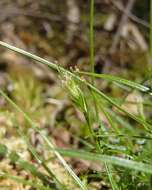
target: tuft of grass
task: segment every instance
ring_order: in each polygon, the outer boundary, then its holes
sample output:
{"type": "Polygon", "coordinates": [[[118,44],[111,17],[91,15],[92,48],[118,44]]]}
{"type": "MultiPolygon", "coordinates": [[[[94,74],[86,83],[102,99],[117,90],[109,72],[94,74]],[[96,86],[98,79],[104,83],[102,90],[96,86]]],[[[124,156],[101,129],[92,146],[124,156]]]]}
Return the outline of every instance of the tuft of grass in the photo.
{"type": "MultiPolygon", "coordinates": [[[[29,116],[28,112],[36,100],[30,99],[25,113],[19,106],[20,101],[15,102],[10,99],[4,91],[0,89],[0,93],[15,109],[17,111],[22,114],[33,130],[40,134],[45,144],[43,144],[44,148],[54,153],[67,172],[70,174],[81,190],[88,190],[87,184],[84,184],[65,161],[62,155],[70,157],[93,161],[104,165],[106,175],[113,190],[123,189],[127,189],[130,183],[129,178],[130,174],[135,174],[135,178],[138,178],[145,183],[149,182],[149,187],[152,187],[150,182],[152,173],[152,167],[151,162],[147,158],[151,153],[147,147],[143,145],[142,149],[147,148],[141,155],[134,154],[134,150],[137,145],[134,141],[141,140],[148,141],[148,145],[151,145],[152,133],[152,126],[150,122],[147,122],[143,108],[143,103],[141,103],[140,115],[134,115],[127,110],[123,109],[120,102],[108,96],[103,92],[98,89],[95,85],[95,78],[99,78],[117,84],[125,90],[129,87],[132,90],[137,90],[147,95],[152,95],[152,92],[150,87],[119,77],[105,74],[98,74],[94,73],[94,0],[90,0],[90,31],[89,35],[90,47],[90,72],[86,72],[80,71],[74,72],[64,69],[64,68],[35,55],[1,41],[0,40],[0,45],[4,47],[27,57],[35,61],[46,65],[50,68],[59,73],[63,82],[65,88],[68,93],[70,98],[74,104],[83,114],[85,118],[89,133],[88,132],[89,140],[78,139],[87,147],[89,145],[91,151],[86,151],[84,147],[83,151],[70,149],[64,149],[56,148],[51,140],[48,136],[43,134],[39,128],[29,116]],[[145,134],[142,136],[139,129],[134,130],[131,123],[127,121],[117,113],[110,108],[114,106],[118,112],[123,112],[127,118],[131,118],[133,122],[136,122],[144,127],[142,131],[145,134]],[[126,181],[118,184],[114,172],[119,173],[121,170],[120,176],[124,174],[127,179],[126,181]],[[102,113],[111,128],[107,129],[105,125],[101,120],[99,115],[102,113]],[[81,79],[82,75],[86,77],[92,77],[89,83],[87,79],[81,79]],[[94,123],[98,124],[96,131],[92,128],[94,123]],[[95,111],[90,113],[90,106],[94,105],[91,109],[95,111]],[[122,168],[124,168],[126,172],[121,172],[122,168]],[[123,126],[123,130],[118,126],[123,126]],[[93,104],[91,104],[91,99],[93,100],[93,104]],[[94,120],[93,112],[96,118],[94,120]],[[87,92],[84,91],[86,87],[87,92]],[[146,156],[144,158],[144,152],[146,156]]],[[[28,146],[29,150],[39,165],[41,165],[48,175],[44,176],[34,167],[29,163],[20,159],[17,164],[48,185],[50,182],[48,176],[54,180],[57,189],[60,190],[62,189],[67,190],[68,188],[63,185],[48,167],[43,158],[39,156],[35,148],[30,143],[27,135],[18,127],[15,127],[20,135],[25,141],[28,146]]],[[[13,179],[24,184],[31,184],[31,182],[17,177],[12,178],[6,173],[1,174],[1,176],[13,179]]],[[[51,186],[46,186],[35,184],[34,188],[51,190],[51,186]]],[[[24,90],[24,94],[25,98],[31,97],[24,87],[24,82],[21,80],[20,84],[24,90]]],[[[152,57],[152,27],[150,27],[150,53],[152,57]]],[[[152,0],[151,1],[151,21],[152,23],[152,0]]],[[[36,95],[37,93],[34,89],[33,92],[36,92],[35,97],[40,98],[36,95]]],[[[137,181],[132,188],[138,184],[138,179],[137,181]]],[[[17,97],[18,91],[16,91],[15,97],[17,97]]],[[[33,88],[32,83],[31,84],[31,88],[33,88]]],[[[41,102],[38,99],[37,102],[41,102]]]]}
{"type": "MultiPolygon", "coordinates": [[[[94,92],[100,96],[101,98],[105,100],[113,106],[117,108],[117,109],[125,114],[145,127],[146,127],[146,130],[151,133],[151,131],[152,127],[150,123],[148,123],[142,119],[132,114],[125,110],[114,100],[98,89],[96,87],[85,80],[81,78],[75,74],[70,71],[67,70],[60,66],[59,66],[52,62],[46,60],[37,56],[27,52],[19,48],[17,48],[4,42],[0,41],[0,45],[6,48],[16,52],[29,58],[39,62],[46,65],[50,68],[57,71],[60,69],[60,71],[61,71],[72,77],[77,81],[84,84],[94,92]]],[[[148,89],[147,94],[151,94],[152,93],[150,89],[149,91],[148,89]]]]}
{"type": "MultiPolygon", "coordinates": [[[[106,102],[111,105],[116,107],[117,109],[137,122],[145,127],[145,132],[151,137],[151,124],[146,121],[141,116],[136,116],[125,110],[121,106],[118,102],[113,99],[109,97],[87,81],[81,78],[75,73],[69,71],[35,55],[31,54],[20,49],[10,45],[0,41],[0,45],[26,56],[34,60],[41,62],[42,64],[46,64],[61,74],[62,73],[71,78],[68,81],[64,80],[67,86],[68,92],[70,92],[72,100],[76,103],[75,105],[80,108],[81,112],[87,112],[88,108],[87,109],[88,100],[86,100],[85,95],[80,88],[81,84],[86,86],[94,92],[98,96],[95,98],[102,100],[103,107],[108,119],[112,126],[112,117],[115,121],[125,125],[129,125],[127,124],[118,116],[110,114],[114,112],[112,111],[108,113],[106,108],[103,106],[107,106],[106,102]]],[[[132,154],[132,160],[118,156],[109,155],[105,154],[101,154],[99,149],[98,149],[97,145],[93,145],[96,152],[91,152],[75,150],[59,149],[54,147],[49,138],[44,135],[30,118],[27,114],[16,105],[1,89],[0,93],[14,108],[20,112],[29,123],[33,129],[37,131],[42,137],[47,145],[47,148],[51,151],[53,151],[69,173],[73,176],[74,179],[79,185],[81,189],[87,189],[79,179],[73,172],[65,162],[61,156],[61,155],[89,160],[95,161],[103,163],[115,165],[139,172],[143,172],[152,175],[152,165],[149,163],[143,163],[139,160],[132,154]]],[[[97,77],[119,83],[126,86],[130,87],[133,89],[140,90],[147,94],[151,94],[149,87],[127,80],[118,77],[107,75],[100,75],[92,73],[88,73],[80,72],[80,74],[85,74],[89,76],[97,77]]],[[[111,145],[107,142],[102,139],[104,146],[110,148],[109,154],[116,153],[121,153],[122,149],[127,154],[131,152],[131,148],[127,149],[124,147],[111,145]]],[[[117,138],[123,138],[124,132],[133,126],[126,127],[128,128],[120,129],[121,133],[114,133],[117,138]]],[[[111,186],[115,187],[115,182],[111,175],[111,171],[106,166],[111,186]]],[[[107,133],[107,137],[110,138],[110,133],[105,131],[105,136],[107,133]]],[[[139,136],[136,135],[131,137],[135,138],[139,136]]],[[[130,138],[129,134],[126,138],[130,138]]],[[[95,134],[96,139],[98,134],[95,134]]],[[[132,146],[128,144],[127,147],[132,146]]],[[[101,146],[101,152],[103,151],[101,146]]],[[[104,131],[105,129],[101,129],[104,131]]],[[[99,142],[99,146],[101,145],[99,142]]]]}
{"type": "MultiPolygon", "coordinates": [[[[21,114],[33,130],[39,133],[44,142],[42,144],[45,150],[56,155],[56,156],[65,169],[70,175],[79,188],[83,190],[87,190],[90,185],[80,180],[80,179],[69,165],[64,160],[63,156],[67,156],[73,158],[77,158],[99,163],[100,165],[104,166],[105,172],[101,171],[99,172],[103,174],[101,177],[102,180],[107,179],[111,186],[112,190],[125,189],[133,189],[142,184],[142,182],[148,185],[149,189],[151,189],[152,166],[150,157],[152,153],[150,149],[152,137],[152,126],[151,122],[146,120],[146,115],[143,109],[143,103],[141,103],[140,115],[134,115],[128,110],[123,109],[120,103],[122,102],[108,96],[95,86],[95,79],[98,78],[117,84],[125,90],[127,88],[140,91],[146,95],[152,95],[152,92],[150,87],[119,77],[105,74],[95,74],[94,72],[94,0],[90,0],[90,31],[89,35],[90,47],[90,72],[86,72],[80,71],[74,72],[64,69],[64,68],[35,55],[1,41],[0,40],[0,45],[35,61],[46,65],[50,68],[59,73],[63,82],[65,88],[68,93],[70,98],[74,104],[84,115],[86,122],[85,127],[88,127],[88,137],[92,137],[84,139],[77,138],[83,145],[82,150],[68,149],[63,149],[55,147],[52,139],[41,131],[37,124],[30,118],[30,109],[34,110],[36,111],[40,105],[39,93],[42,89],[35,89],[35,85],[30,80],[29,82],[32,93],[37,98],[29,99],[32,97],[27,91],[24,80],[20,80],[18,89],[23,88],[23,97],[19,97],[18,96],[19,92],[17,89],[14,94],[14,100],[16,97],[16,103],[0,88],[0,93],[15,110],[21,114]],[[28,100],[24,110],[21,109],[20,100],[23,98],[28,100]],[[133,127],[134,123],[138,123],[140,127],[142,126],[145,128],[138,129],[133,127]],[[81,79],[82,74],[85,78],[92,77],[89,83],[87,79],[81,79]],[[118,172],[120,180],[115,179],[118,172]],[[101,114],[106,119],[102,122],[101,114]],[[94,123],[98,126],[94,129],[93,127],[94,123]],[[131,181],[135,183],[131,187],[130,185],[131,181]],[[118,113],[124,112],[123,117],[118,113]],[[116,114],[113,108],[114,106],[117,110],[116,114]],[[107,175],[104,179],[104,173],[107,175]],[[31,106],[33,103],[36,107],[31,106]],[[94,112],[90,112],[91,108],[94,112]],[[121,177],[125,175],[125,179],[121,177]],[[95,114],[96,119],[93,118],[95,114]],[[138,152],[136,149],[138,146],[138,152]],[[127,120],[132,119],[128,122],[127,120]],[[93,105],[91,100],[93,100],[93,105]],[[133,178],[129,176],[134,176],[133,178]]],[[[8,156],[7,148],[3,145],[0,145],[0,156],[6,157],[10,157],[11,161],[25,170],[38,179],[34,184],[33,181],[23,179],[16,176],[12,177],[9,173],[0,173],[0,177],[5,178],[9,178],[24,185],[29,185],[34,188],[42,190],[52,190],[50,189],[64,190],[69,189],[59,181],[57,176],[54,175],[52,170],[48,166],[45,159],[37,153],[36,148],[31,145],[28,136],[19,126],[15,119],[14,124],[19,134],[25,141],[31,154],[47,174],[42,173],[34,166],[29,162],[22,159],[17,154],[8,156]],[[51,180],[53,178],[53,186],[51,180]]],[[[150,54],[152,58],[152,0],[151,0],[150,27],[150,54]]],[[[148,107],[152,106],[148,101],[148,107]]]]}

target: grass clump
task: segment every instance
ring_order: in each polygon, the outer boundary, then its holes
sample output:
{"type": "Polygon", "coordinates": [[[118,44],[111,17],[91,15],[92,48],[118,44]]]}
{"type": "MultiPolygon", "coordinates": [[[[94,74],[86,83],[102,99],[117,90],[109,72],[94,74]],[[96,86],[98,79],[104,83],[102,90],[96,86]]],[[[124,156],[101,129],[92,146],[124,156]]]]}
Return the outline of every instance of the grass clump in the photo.
{"type": "MultiPolygon", "coordinates": [[[[84,91],[82,91],[81,86],[83,85],[88,87],[87,94],[91,88],[96,94],[97,103],[100,114],[104,111],[100,107],[100,106],[104,107],[105,113],[109,115],[108,117],[107,124],[111,119],[111,123],[115,122],[116,127],[119,131],[119,134],[117,134],[113,127],[107,128],[103,122],[102,118],[100,119],[100,123],[96,123],[101,127],[95,128],[90,128],[95,132],[91,133],[88,133],[88,135],[92,135],[94,141],[88,139],[87,141],[90,142],[93,148],[91,152],[85,151],[85,146],[82,152],[78,150],[60,149],[56,149],[51,143],[50,138],[42,134],[41,132],[29,117],[29,116],[22,111],[1,89],[0,94],[17,110],[21,113],[30,124],[32,128],[38,132],[42,137],[49,150],[55,152],[55,153],[67,170],[70,171],[65,164],[60,155],[61,154],[71,157],[85,159],[105,163],[105,169],[109,178],[110,182],[113,187],[117,187],[116,182],[121,188],[124,185],[120,179],[116,179],[117,175],[121,178],[122,174],[127,171],[128,175],[131,175],[132,171],[134,173],[137,179],[141,177],[144,172],[146,177],[142,178],[143,183],[148,182],[150,186],[150,176],[152,172],[151,162],[147,160],[146,163],[142,163],[141,155],[144,154],[143,151],[147,143],[151,143],[151,124],[145,120],[140,116],[136,116],[123,109],[120,104],[120,103],[104,94],[91,84],[74,73],[73,73],[62,68],[59,69],[58,66],[53,65],[53,69],[56,68],[56,70],[67,74],[68,76],[65,81],[65,85],[70,95],[71,99],[75,104],[84,114],[88,115],[88,112],[90,103],[90,99],[86,99],[86,95],[84,91]],[[125,118],[118,113],[117,112],[117,116],[113,116],[114,112],[108,111],[111,106],[115,106],[118,110],[124,113],[127,117],[125,118]],[[139,125],[145,127],[141,129],[139,128],[135,128],[127,122],[129,117],[139,124],[139,125]],[[126,121],[121,123],[121,124],[125,125],[123,127],[119,127],[120,123],[124,118],[126,121]],[[131,130],[125,127],[126,124],[130,126],[131,130]],[[110,168],[109,164],[114,164],[114,167],[110,168]],[[127,170],[122,170],[122,166],[128,169],[127,170]],[[143,143],[140,139],[146,140],[143,143]],[[140,140],[133,140],[137,138],[140,140]],[[115,165],[120,166],[116,168],[115,165]],[[127,140],[126,142],[125,137],[127,140]]],[[[142,85],[135,85],[136,83],[117,78],[111,76],[110,80],[119,83],[119,81],[122,85],[126,85],[134,89],[147,90],[145,93],[149,94],[151,90],[147,87],[142,85]]],[[[41,60],[42,63],[46,63],[51,66],[52,64],[34,55],[35,60],[41,60]]],[[[15,48],[7,44],[1,42],[2,45],[14,50],[15,48]]],[[[23,50],[15,49],[15,51],[19,52],[24,54],[23,50]]],[[[33,54],[25,53],[32,58],[33,54]]],[[[32,154],[36,156],[34,152],[31,150],[32,154]]],[[[72,175],[76,181],[76,179],[72,173],[72,175]]],[[[139,183],[138,179],[136,183],[139,183]]],[[[91,91],[90,94],[91,97],[91,91]]]]}
{"type": "Polygon", "coordinates": [[[152,185],[151,181],[152,169],[151,155],[152,155],[151,147],[152,143],[152,121],[145,108],[151,107],[150,100],[152,94],[151,87],[149,86],[111,75],[94,73],[94,1],[91,0],[90,13],[90,72],[78,71],[70,71],[56,64],[18,48],[10,45],[4,42],[0,41],[0,46],[4,47],[42,64],[46,65],[51,69],[58,72],[63,84],[65,90],[70,100],[73,104],[81,113],[85,119],[82,123],[85,133],[77,126],[79,133],[70,135],[75,136],[80,146],[67,148],[62,148],[56,147],[51,135],[40,127],[38,118],[45,114],[46,119],[48,122],[49,112],[44,109],[41,97],[42,91],[42,86],[36,85],[31,79],[26,81],[22,79],[17,81],[11,98],[4,90],[0,89],[0,94],[10,105],[15,114],[9,118],[11,124],[17,132],[19,138],[23,140],[28,156],[33,157],[30,161],[23,158],[18,149],[22,149],[22,146],[15,150],[11,150],[7,144],[0,144],[0,159],[6,159],[8,163],[12,164],[20,170],[28,173],[31,179],[29,180],[16,176],[12,177],[9,172],[13,170],[0,172],[0,179],[8,178],[23,185],[27,185],[36,189],[48,190],[55,189],[53,190],[83,189],[81,190],[93,189],[93,185],[90,181],[94,179],[101,185],[95,189],[101,189],[103,184],[99,183],[104,181],[106,186],[114,190],[123,189],[151,189],[152,185]],[[100,79],[109,81],[108,85],[116,85],[122,88],[125,95],[129,92],[135,94],[138,90],[142,98],[140,102],[139,101],[129,102],[141,110],[135,114],[124,97],[122,99],[109,96],[107,94],[96,87],[96,81],[100,79]],[[94,166],[90,166],[90,172],[82,173],[78,176],[69,164],[65,161],[64,156],[70,158],[87,160],[90,163],[98,163],[99,170],[94,166]],[[40,140],[39,145],[39,150],[30,140],[30,134],[28,129],[32,129],[38,136],[40,140]],[[56,157],[58,168],[52,168],[56,157]],[[20,126],[28,126],[26,130],[20,126]],[[127,109],[124,108],[123,104],[126,104],[127,109]],[[38,151],[43,150],[43,154],[38,151]],[[124,92],[127,88],[127,93],[124,92]],[[68,180],[65,182],[65,177],[68,180]]]}

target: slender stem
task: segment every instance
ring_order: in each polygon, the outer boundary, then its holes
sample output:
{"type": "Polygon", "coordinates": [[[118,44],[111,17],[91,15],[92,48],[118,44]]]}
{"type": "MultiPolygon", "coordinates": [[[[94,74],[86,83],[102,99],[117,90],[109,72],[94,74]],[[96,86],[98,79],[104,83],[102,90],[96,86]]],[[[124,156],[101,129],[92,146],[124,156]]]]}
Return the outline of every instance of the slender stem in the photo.
{"type": "MultiPolygon", "coordinates": [[[[93,74],[94,72],[94,0],[90,0],[90,36],[89,34],[90,40],[90,69],[93,74]]],[[[92,83],[94,80],[93,78],[95,77],[92,77],[92,83]]]]}
{"type": "Polygon", "coordinates": [[[150,43],[150,57],[152,57],[152,0],[150,0],[150,37],[149,35],[150,43]]]}
{"type": "MultiPolygon", "coordinates": [[[[90,40],[90,70],[93,74],[95,71],[94,66],[95,68],[94,53],[94,0],[90,0],[90,36],[89,34],[90,40]]],[[[93,98],[95,109],[96,119],[99,120],[98,113],[98,107],[96,101],[95,94],[94,96],[93,91],[91,91],[93,98]]],[[[94,84],[94,78],[96,77],[92,76],[92,81],[91,79],[93,86],[94,84]]]]}
{"type": "Polygon", "coordinates": [[[108,176],[112,189],[113,190],[114,190],[118,189],[116,183],[113,178],[111,170],[111,165],[106,163],[105,161],[105,168],[107,172],[108,176]]]}

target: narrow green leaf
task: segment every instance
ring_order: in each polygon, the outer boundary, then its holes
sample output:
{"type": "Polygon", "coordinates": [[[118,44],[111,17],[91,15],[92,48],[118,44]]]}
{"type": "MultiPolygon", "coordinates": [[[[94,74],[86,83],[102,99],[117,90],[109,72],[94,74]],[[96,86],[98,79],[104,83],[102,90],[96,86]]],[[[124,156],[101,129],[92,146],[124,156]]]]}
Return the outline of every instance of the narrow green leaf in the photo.
{"type": "Polygon", "coordinates": [[[107,164],[105,161],[105,166],[108,176],[112,189],[113,190],[118,190],[118,187],[114,179],[113,178],[111,168],[112,168],[110,164],[107,164]]]}
{"type": "Polygon", "coordinates": [[[147,92],[151,89],[149,87],[145,86],[129,80],[126,80],[126,79],[111,75],[105,74],[100,74],[88,72],[78,71],[79,74],[91,76],[98,78],[104,79],[112,82],[117,82],[117,83],[125,85],[134,89],[135,89],[139,90],[143,92],[147,92]]]}
{"type": "MultiPolygon", "coordinates": [[[[92,153],[84,151],[73,150],[69,149],[60,149],[58,148],[54,150],[56,150],[62,154],[62,155],[71,157],[83,159],[87,160],[98,161],[102,163],[105,163],[105,161],[108,165],[108,163],[123,167],[133,170],[139,171],[147,173],[152,174],[152,165],[130,160],[119,157],[106,155],[96,153],[92,153]]],[[[54,151],[53,149],[52,151],[54,151]]]]}

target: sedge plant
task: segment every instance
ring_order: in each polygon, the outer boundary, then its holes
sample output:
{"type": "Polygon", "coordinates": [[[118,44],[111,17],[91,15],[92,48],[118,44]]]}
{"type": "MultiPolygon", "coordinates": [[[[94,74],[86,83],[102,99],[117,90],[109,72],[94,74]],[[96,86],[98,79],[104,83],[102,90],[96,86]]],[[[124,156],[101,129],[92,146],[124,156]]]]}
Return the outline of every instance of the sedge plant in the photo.
{"type": "MultiPolygon", "coordinates": [[[[135,182],[135,185],[130,186],[121,179],[124,174],[128,178],[134,173],[137,178],[145,183],[148,183],[148,188],[151,189],[152,160],[147,157],[152,154],[149,149],[152,139],[152,125],[150,120],[146,121],[143,109],[141,115],[135,115],[122,107],[120,101],[117,100],[107,95],[95,86],[95,80],[96,78],[112,82],[112,83],[117,84],[121,87],[127,87],[130,89],[138,91],[144,95],[151,96],[152,94],[151,88],[145,85],[115,76],[104,74],[98,74],[94,73],[94,0],[90,0],[90,72],[79,71],[73,72],[35,55],[1,41],[0,42],[0,46],[20,54],[32,60],[48,66],[51,69],[60,74],[70,98],[74,104],[84,115],[87,125],[89,133],[88,134],[94,139],[87,142],[83,139],[80,141],[85,142],[83,146],[89,146],[89,151],[85,149],[81,150],[65,149],[55,147],[50,137],[43,134],[40,129],[25,111],[20,108],[1,88],[0,93],[17,112],[21,113],[32,129],[36,131],[40,135],[44,142],[43,146],[51,153],[53,152],[65,169],[72,177],[79,189],[87,190],[88,186],[78,177],[70,166],[64,160],[63,156],[93,161],[98,163],[104,165],[106,178],[107,177],[113,190],[134,188],[136,184],[140,184],[140,182],[135,182]],[[93,106],[94,112],[98,122],[98,126],[97,131],[93,131],[93,122],[91,118],[90,106],[93,106]],[[107,129],[104,123],[99,119],[99,111],[103,113],[110,127],[107,129]],[[86,94],[84,91],[84,85],[95,103],[90,105],[90,99],[86,98],[86,94]],[[138,144],[144,149],[138,154],[134,152],[134,146],[138,144]],[[136,123],[142,127],[143,137],[141,134],[141,129],[135,129],[131,126],[136,123]],[[112,110],[114,106],[117,112],[112,110]],[[119,175],[120,179],[115,178],[119,175]],[[123,116],[122,116],[118,113],[123,113],[123,116]],[[91,76],[91,80],[87,79],[91,76]],[[120,124],[123,128],[119,128],[120,124]],[[143,144],[146,140],[147,144],[143,144]]],[[[18,157],[15,162],[43,182],[48,183],[47,185],[36,183],[33,187],[38,189],[51,190],[50,179],[54,179],[56,185],[55,189],[69,189],[65,187],[52,172],[45,163],[45,160],[38,155],[34,147],[30,144],[28,136],[24,134],[20,127],[15,127],[19,134],[23,137],[29,148],[29,150],[35,159],[44,169],[47,173],[47,175],[43,175],[34,167],[25,161],[18,157]]],[[[24,184],[32,185],[31,180],[25,180],[16,176],[12,177],[7,173],[0,173],[0,177],[10,178],[24,184]]],[[[152,56],[152,27],[150,27],[150,51],[152,56]]],[[[152,9],[152,0],[151,1],[151,11],[152,9]]],[[[151,12],[151,19],[152,17],[152,10],[151,12]]]]}

